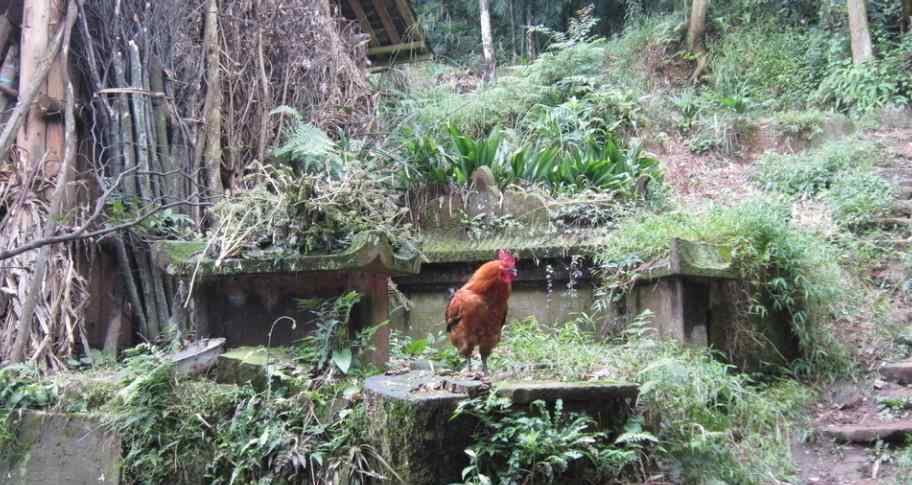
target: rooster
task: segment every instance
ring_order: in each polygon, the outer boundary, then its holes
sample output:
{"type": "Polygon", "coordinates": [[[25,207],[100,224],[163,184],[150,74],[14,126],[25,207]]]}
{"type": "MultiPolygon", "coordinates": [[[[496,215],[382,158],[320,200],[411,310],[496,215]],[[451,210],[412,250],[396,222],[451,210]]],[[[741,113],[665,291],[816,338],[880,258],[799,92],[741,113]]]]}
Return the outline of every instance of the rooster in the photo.
{"type": "Polygon", "coordinates": [[[487,375],[487,359],[500,340],[508,309],[508,302],[512,289],[512,281],[517,277],[516,260],[507,250],[499,250],[496,260],[485,263],[477,270],[465,285],[453,294],[445,313],[447,334],[450,341],[467,360],[467,370],[471,372],[471,357],[475,348],[479,347],[482,363],[482,372],[487,375]]]}

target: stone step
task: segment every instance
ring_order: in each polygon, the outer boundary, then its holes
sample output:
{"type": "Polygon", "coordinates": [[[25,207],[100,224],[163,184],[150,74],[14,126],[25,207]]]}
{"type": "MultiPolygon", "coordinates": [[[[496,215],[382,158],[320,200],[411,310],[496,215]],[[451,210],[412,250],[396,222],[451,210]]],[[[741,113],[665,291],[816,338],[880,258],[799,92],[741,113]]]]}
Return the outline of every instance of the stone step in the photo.
{"type": "Polygon", "coordinates": [[[901,384],[905,384],[912,383],[912,361],[903,361],[899,362],[889,363],[883,365],[879,370],[879,372],[883,379],[901,384]]]}
{"type": "Polygon", "coordinates": [[[893,422],[879,423],[865,425],[855,425],[829,426],[821,430],[824,435],[841,442],[861,444],[866,444],[873,443],[879,440],[884,441],[895,441],[904,439],[905,435],[912,432],[912,420],[901,420],[893,422]]]}

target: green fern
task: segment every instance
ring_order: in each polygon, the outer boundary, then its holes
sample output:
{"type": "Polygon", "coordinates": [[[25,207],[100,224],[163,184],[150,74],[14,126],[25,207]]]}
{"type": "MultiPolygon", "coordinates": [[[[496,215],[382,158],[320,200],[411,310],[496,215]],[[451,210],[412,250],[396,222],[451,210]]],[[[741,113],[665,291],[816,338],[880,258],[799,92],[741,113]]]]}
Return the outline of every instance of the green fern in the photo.
{"type": "Polygon", "coordinates": [[[270,115],[283,114],[291,114],[295,120],[295,124],[286,134],[284,143],[272,151],[272,156],[279,160],[295,165],[305,173],[314,173],[323,169],[330,169],[330,173],[336,173],[334,169],[338,168],[339,158],[336,144],[326,133],[316,126],[305,121],[297,111],[287,106],[281,106],[271,111],[270,115]]]}

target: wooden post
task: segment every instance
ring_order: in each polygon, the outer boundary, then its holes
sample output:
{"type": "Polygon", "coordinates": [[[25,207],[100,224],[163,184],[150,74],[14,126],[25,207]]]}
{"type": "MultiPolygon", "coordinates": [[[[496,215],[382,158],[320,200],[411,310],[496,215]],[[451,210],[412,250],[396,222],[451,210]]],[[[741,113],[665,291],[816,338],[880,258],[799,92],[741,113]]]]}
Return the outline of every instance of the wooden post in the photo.
{"type": "MultiPolygon", "coordinates": [[[[65,131],[63,117],[57,116],[48,119],[46,115],[46,136],[45,145],[47,149],[48,161],[46,167],[46,177],[54,177],[60,171],[64,155],[65,131]]],[[[54,60],[48,75],[47,86],[47,97],[54,101],[63,101],[66,95],[66,83],[67,75],[62,56],[58,56],[54,60]]],[[[51,14],[48,32],[56,32],[62,24],[63,10],[66,2],[51,0],[50,5],[51,14]]],[[[70,46],[65,45],[61,48],[65,50],[70,46]]]]}
{"type": "MultiPolygon", "coordinates": [[[[20,47],[21,58],[19,80],[19,92],[24,93],[37,81],[36,74],[48,52],[49,38],[49,28],[52,13],[51,0],[25,0],[23,7],[23,16],[20,47]]],[[[46,147],[47,124],[40,111],[36,106],[32,106],[26,116],[17,136],[17,143],[20,148],[26,151],[21,160],[23,164],[21,168],[29,167],[44,155],[46,147]]],[[[47,94],[46,81],[37,91],[38,95],[47,94]]]]}
{"type": "MultiPolygon", "coordinates": [[[[356,309],[357,313],[353,314],[353,318],[362,323],[352,329],[357,332],[389,320],[389,306],[388,275],[384,273],[354,273],[349,276],[349,287],[359,292],[361,296],[361,301],[356,309]]],[[[385,325],[374,334],[372,342],[373,349],[366,356],[369,361],[381,369],[384,369],[389,359],[389,342],[390,330],[389,325],[385,325]]]]}

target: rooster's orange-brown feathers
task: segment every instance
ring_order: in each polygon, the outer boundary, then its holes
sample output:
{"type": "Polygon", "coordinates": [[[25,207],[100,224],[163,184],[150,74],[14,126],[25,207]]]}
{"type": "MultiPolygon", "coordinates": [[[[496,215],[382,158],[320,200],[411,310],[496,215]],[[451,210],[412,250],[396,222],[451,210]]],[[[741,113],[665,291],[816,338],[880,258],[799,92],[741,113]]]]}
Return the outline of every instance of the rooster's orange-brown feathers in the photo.
{"type": "Polygon", "coordinates": [[[512,282],[517,275],[515,258],[506,250],[499,250],[497,259],[483,264],[473,275],[466,284],[453,295],[446,310],[446,326],[449,340],[467,360],[468,368],[471,369],[471,356],[477,346],[481,355],[483,372],[487,374],[487,359],[500,340],[508,309],[508,302],[512,289],[512,282]]]}

